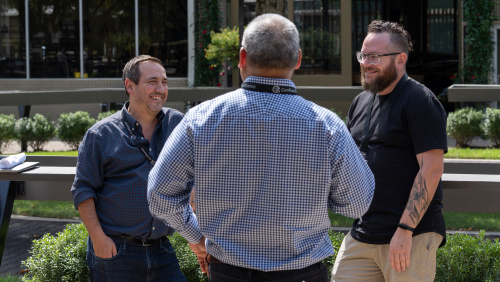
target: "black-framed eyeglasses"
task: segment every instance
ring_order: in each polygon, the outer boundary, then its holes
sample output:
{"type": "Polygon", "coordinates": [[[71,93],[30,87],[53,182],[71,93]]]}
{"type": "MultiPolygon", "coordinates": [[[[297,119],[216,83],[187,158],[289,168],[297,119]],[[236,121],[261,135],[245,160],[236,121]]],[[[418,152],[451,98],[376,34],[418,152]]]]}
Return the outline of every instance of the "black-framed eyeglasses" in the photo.
{"type": "Polygon", "coordinates": [[[398,55],[402,53],[402,52],[393,53],[381,54],[366,54],[362,52],[358,51],[357,53],[356,51],[356,57],[358,61],[358,62],[363,63],[364,60],[368,58],[369,63],[373,65],[376,65],[380,63],[380,58],[384,56],[394,55],[398,55]]]}

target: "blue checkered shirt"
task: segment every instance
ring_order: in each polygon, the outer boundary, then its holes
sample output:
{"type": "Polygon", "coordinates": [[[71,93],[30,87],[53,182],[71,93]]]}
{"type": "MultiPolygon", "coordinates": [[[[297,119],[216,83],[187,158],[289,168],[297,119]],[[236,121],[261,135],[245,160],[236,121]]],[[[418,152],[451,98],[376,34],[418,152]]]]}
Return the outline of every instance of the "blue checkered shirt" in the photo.
{"type": "MultiPolygon", "coordinates": [[[[75,179],[71,190],[74,197],[74,204],[76,208],[84,201],[90,198],[95,198],[97,216],[105,234],[110,235],[119,235],[123,234],[141,239],[154,239],[171,234],[173,230],[160,220],[153,217],[149,211],[147,199],[147,185],[148,175],[153,166],[135,145],[122,121],[122,112],[120,111],[99,122],[89,129],[79,147],[77,167],[75,179]]],[[[177,110],[164,108],[158,115],[159,122],[154,132],[151,142],[144,138],[140,124],[127,112],[127,102],[122,110],[126,121],[130,127],[145,145],[153,159],[157,158],[167,138],[182,119],[183,114],[177,110]]]]}
{"type": "MultiPolygon", "coordinates": [[[[360,217],[369,208],[374,192],[374,178],[345,125],[334,113],[296,95],[275,94],[238,89],[192,108],[167,141],[149,178],[148,197],[152,214],[168,223],[191,243],[198,243],[203,235],[207,237],[206,246],[208,253],[225,263],[246,268],[268,271],[299,269],[313,264],[335,254],[327,233],[331,227],[327,209],[351,217],[360,217]],[[189,204],[190,191],[195,187],[196,215],[189,204]]],[[[249,77],[245,81],[288,87],[295,86],[290,80],[249,77]]]]}

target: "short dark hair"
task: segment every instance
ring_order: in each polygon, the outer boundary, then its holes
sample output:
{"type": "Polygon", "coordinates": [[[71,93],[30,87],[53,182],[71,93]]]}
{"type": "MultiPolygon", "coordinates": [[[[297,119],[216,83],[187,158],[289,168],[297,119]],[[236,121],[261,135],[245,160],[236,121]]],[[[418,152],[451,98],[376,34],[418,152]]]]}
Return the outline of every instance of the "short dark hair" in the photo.
{"type": "MultiPolygon", "coordinates": [[[[125,79],[129,79],[136,84],[138,84],[140,79],[141,73],[139,67],[140,62],[150,61],[158,63],[163,68],[164,72],[165,70],[160,59],[147,55],[140,55],[135,57],[128,61],[123,70],[122,78],[125,83],[125,79]]],[[[126,92],[128,96],[128,92],[126,91],[126,92]]]]}
{"type": "Polygon", "coordinates": [[[391,34],[391,41],[399,50],[408,54],[411,51],[413,51],[413,45],[410,34],[405,30],[403,26],[395,22],[391,22],[380,20],[373,20],[368,26],[368,33],[387,33],[391,34]]]}

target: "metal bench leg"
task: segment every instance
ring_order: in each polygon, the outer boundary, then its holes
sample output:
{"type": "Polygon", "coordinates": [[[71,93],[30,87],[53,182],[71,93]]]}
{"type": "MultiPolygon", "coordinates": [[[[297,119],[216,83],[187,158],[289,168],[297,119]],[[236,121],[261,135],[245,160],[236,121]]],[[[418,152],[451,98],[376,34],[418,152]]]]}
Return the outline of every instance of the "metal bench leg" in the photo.
{"type": "Polygon", "coordinates": [[[2,259],[5,245],[11,216],[14,202],[16,194],[16,182],[12,181],[0,181],[0,217],[1,221],[0,230],[0,266],[2,259]]]}

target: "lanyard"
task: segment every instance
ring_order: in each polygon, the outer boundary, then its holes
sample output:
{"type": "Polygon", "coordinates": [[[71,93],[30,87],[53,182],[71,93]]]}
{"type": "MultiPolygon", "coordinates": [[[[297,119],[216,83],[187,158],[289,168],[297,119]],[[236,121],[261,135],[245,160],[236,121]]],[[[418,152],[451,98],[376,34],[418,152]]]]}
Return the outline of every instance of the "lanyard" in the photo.
{"type": "Polygon", "coordinates": [[[374,131],[378,124],[383,113],[387,112],[387,111],[392,103],[396,98],[395,95],[403,88],[406,83],[408,79],[406,73],[401,79],[401,80],[396,86],[392,92],[392,97],[387,97],[391,100],[385,102],[380,108],[379,113],[370,128],[371,115],[373,110],[373,106],[376,94],[373,92],[373,97],[371,103],[369,107],[367,107],[367,111],[365,115],[365,121],[363,134],[360,145],[360,150],[362,155],[366,158],[366,153],[368,150],[368,145],[373,135],[374,131]]]}
{"type": "Polygon", "coordinates": [[[122,121],[130,136],[136,146],[150,163],[154,166],[156,161],[152,158],[144,147],[144,146],[142,143],[133,132],[130,127],[125,118],[125,115],[122,109],[122,121]]]}
{"type": "Polygon", "coordinates": [[[291,86],[287,86],[273,85],[265,84],[250,82],[246,82],[242,83],[241,88],[246,90],[260,92],[266,92],[270,93],[279,94],[298,95],[295,87],[291,86]]]}

